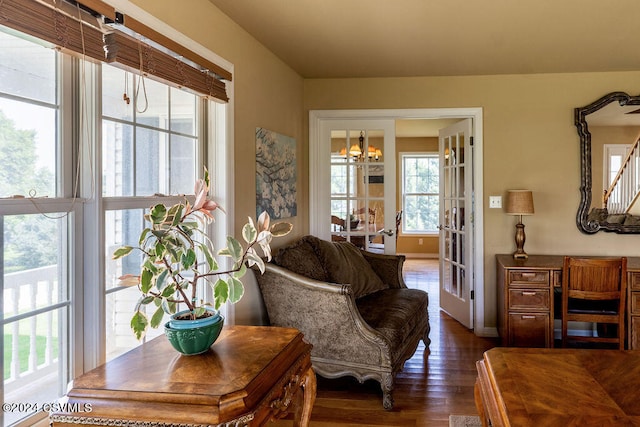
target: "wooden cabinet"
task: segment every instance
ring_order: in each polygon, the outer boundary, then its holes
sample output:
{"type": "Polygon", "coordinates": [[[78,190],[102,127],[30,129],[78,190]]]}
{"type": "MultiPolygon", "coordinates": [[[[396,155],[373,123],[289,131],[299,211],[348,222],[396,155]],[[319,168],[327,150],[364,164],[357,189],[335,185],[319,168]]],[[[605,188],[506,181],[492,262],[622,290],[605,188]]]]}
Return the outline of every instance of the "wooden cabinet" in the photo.
{"type": "Polygon", "coordinates": [[[640,350],[640,272],[630,272],[628,282],[628,324],[627,328],[628,334],[628,349],[640,350]]]}
{"type": "Polygon", "coordinates": [[[498,302],[498,326],[503,346],[526,347],[553,347],[553,288],[559,276],[554,269],[555,263],[549,263],[549,259],[516,260],[510,255],[497,255],[498,302]]]}
{"type": "MultiPolygon", "coordinates": [[[[530,255],[528,259],[514,259],[512,255],[496,255],[498,304],[497,322],[498,330],[503,346],[522,347],[554,347],[554,291],[561,289],[563,255],[530,255]]],[[[640,350],[640,257],[628,257],[627,337],[627,349],[640,350]]]]}

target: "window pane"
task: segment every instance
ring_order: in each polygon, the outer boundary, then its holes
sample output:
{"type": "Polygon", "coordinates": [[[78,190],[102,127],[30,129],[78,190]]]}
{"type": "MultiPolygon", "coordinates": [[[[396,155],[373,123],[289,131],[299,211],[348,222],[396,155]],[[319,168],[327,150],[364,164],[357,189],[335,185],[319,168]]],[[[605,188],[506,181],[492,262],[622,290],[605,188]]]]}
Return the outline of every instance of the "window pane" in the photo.
{"type": "MultiPolygon", "coordinates": [[[[155,81],[148,78],[140,79],[136,77],[135,81],[136,87],[136,111],[137,123],[156,128],[168,129],[169,111],[169,86],[155,81]]],[[[134,103],[134,97],[130,98],[134,103]]]]}
{"type": "Polygon", "coordinates": [[[152,195],[155,193],[167,193],[169,177],[166,171],[167,165],[167,133],[143,128],[137,128],[136,134],[135,153],[136,164],[135,181],[135,196],[141,196],[152,195]]]}
{"type": "Polygon", "coordinates": [[[125,210],[105,211],[105,270],[106,274],[105,281],[105,288],[108,289],[118,286],[118,278],[123,275],[128,274],[138,274],[142,259],[142,254],[138,250],[125,257],[115,260],[112,259],[113,252],[119,247],[124,245],[137,246],[139,237],[142,230],[145,226],[144,221],[144,209],[129,209],[125,210]]]}
{"type": "MultiPolygon", "coordinates": [[[[63,253],[68,219],[60,213],[47,214],[61,219],[50,219],[42,215],[19,215],[2,217],[4,258],[2,282],[3,298],[3,318],[6,322],[3,329],[4,355],[3,373],[4,381],[3,402],[15,402],[48,403],[63,395],[68,380],[65,357],[69,352],[68,326],[67,321],[68,311],[66,307],[52,308],[54,304],[69,303],[68,290],[63,253]],[[18,320],[11,320],[18,315],[27,317],[18,320]],[[49,309],[39,315],[33,312],[49,309]]],[[[4,412],[5,426],[31,414],[27,412],[4,412]]]]}
{"type": "Polygon", "coordinates": [[[102,112],[103,116],[129,121],[133,121],[133,109],[134,105],[133,100],[134,96],[133,91],[133,74],[112,66],[102,65],[102,112]]]}
{"type": "MultiPolygon", "coordinates": [[[[66,332],[67,326],[64,320],[68,315],[68,310],[64,307],[7,324],[3,327],[4,342],[4,403],[19,403],[42,404],[54,402],[65,393],[67,380],[66,360],[68,338],[66,332]]],[[[33,411],[16,412],[4,412],[4,425],[10,425],[33,414],[33,411]]]]}
{"type": "Polygon", "coordinates": [[[0,198],[15,195],[42,197],[56,197],[57,122],[56,90],[57,68],[55,51],[34,43],[0,31],[0,198]],[[33,104],[28,100],[35,100],[51,105],[47,106],[33,104]],[[3,95],[25,98],[22,101],[5,97],[3,95]]]}
{"type": "Polygon", "coordinates": [[[171,168],[170,187],[169,194],[188,194],[193,193],[196,176],[195,163],[197,139],[175,135],[171,137],[170,156],[171,168]]]}
{"type": "Polygon", "coordinates": [[[438,228],[438,196],[405,196],[405,225],[403,231],[407,232],[426,231],[436,231],[438,228]]]}
{"type": "Polygon", "coordinates": [[[148,79],[144,79],[144,86],[140,86],[138,109],[145,106],[142,99],[145,88],[149,105],[145,112],[134,111],[131,106],[121,101],[125,78],[132,84],[130,74],[109,66],[103,66],[102,81],[105,88],[113,86],[119,89],[115,92],[103,88],[103,196],[117,197],[148,196],[158,193],[167,194],[192,194],[196,175],[196,164],[198,139],[197,135],[198,99],[195,95],[148,79]],[[169,107],[169,93],[171,93],[171,111],[169,107]],[[171,121],[171,131],[167,130],[171,121]]]}
{"type": "Polygon", "coordinates": [[[17,194],[26,196],[33,195],[37,197],[47,196],[56,197],[56,191],[56,109],[0,98],[0,197],[6,197],[17,194]]]}
{"type": "Polygon", "coordinates": [[[56,102],[56,51],[0,31],[0,92],[53,104],[56,102]]]}
{"type": "MultiPolygon", "coordinates": [[[[130,327],[130,323],[136,303],[140,296],[140,292],[135,288],[127,288],[110,293],[106,295],[105,306],[106,318],[105,322],[106,342],[106,361],[110,360],[134,348],[147,341],[164,334],[164,329],[162,325],[156,329],[149,328],[145,337],[140,341],[137,340],[130,327]]],[[[169,320],[167,314],[164,319],[161,324],[169,320]]],[[[149,317],[154,313],[147,313],[149,317]]]]}
{"type": "Polygon", "coordinates": [[[179,89],[171,88],[171,131],[183,134],[195,136],[197,128],[196,125],[196,108],[197,96],[179,89]]]}
{"type": "Polygon", "coordinates": [[[133,126],[107,120],[103,120],[102,129],[102,141],[103,177],[102,181],[103,188],[102,192],[103,196],[132,196],[134,192],[133,161],[134,161],[133,138],[133,126]]]}
{"type": "Polygon", "coordinates": [[[402,164],[403,168],[403,200],[404,206],[403,231],[407,233],[436,232],[439,224],[439,161],[437,156],[433,154],[416,154],[414,155],[404,155],[402,164]]]}

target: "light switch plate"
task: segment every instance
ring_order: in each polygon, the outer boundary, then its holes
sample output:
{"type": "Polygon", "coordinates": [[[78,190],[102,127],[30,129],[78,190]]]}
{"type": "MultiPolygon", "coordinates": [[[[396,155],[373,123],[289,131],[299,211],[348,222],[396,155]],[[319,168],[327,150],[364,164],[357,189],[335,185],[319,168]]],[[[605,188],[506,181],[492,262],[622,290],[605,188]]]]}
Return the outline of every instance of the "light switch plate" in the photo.
{"type": "Polygon", "coordinates": [[[500,196],[490,196],[490,201],[489,199],[490,204],[489,207],[492,208],[501,208],[502,206],[502,197],[500,196]]]}

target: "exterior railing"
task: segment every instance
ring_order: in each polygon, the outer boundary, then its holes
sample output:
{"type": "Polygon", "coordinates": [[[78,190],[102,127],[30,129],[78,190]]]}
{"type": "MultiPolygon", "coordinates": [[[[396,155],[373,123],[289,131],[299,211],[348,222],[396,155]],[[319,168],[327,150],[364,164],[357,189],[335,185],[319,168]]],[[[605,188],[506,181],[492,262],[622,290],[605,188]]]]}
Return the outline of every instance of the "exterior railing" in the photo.
{"type": "Polygon", "coordinates": [[[46,310],[60,301],[57,265],[48,266],[4,275],[3,280],[4,313],[3,317],[4,335],[11,335],[11,341],[5,345],[5,358],[10,356],[9,373],[8,377],[4,381],[4,389],[5,395],[58,371],[59,357],[55,353],[54,347],[59,336],[56,328],[55,309],[46,310]],[[28,337],[26,348],[28,352],[26,366],[22,366],[20,353],[25,351],[24,339],[20,339],[21,334],[28,337]],[[41,354],[38,361],[38,349],[41,354]],[[8,353],[6,347],[11,348],[8,353]]]}

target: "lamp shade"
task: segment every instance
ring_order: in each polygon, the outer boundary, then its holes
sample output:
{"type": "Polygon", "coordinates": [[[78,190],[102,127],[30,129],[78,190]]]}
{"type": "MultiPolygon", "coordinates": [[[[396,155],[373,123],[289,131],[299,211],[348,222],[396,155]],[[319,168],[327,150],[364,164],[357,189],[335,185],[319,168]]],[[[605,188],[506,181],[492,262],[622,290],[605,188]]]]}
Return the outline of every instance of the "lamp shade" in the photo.
{"type": "Polygon", "coordinates": [[[534,207],[532,191],[528,190],[508,190],[507,194],[506,211],[507,214],[516,215],[530,215],[534,214],[534,207]]]}

